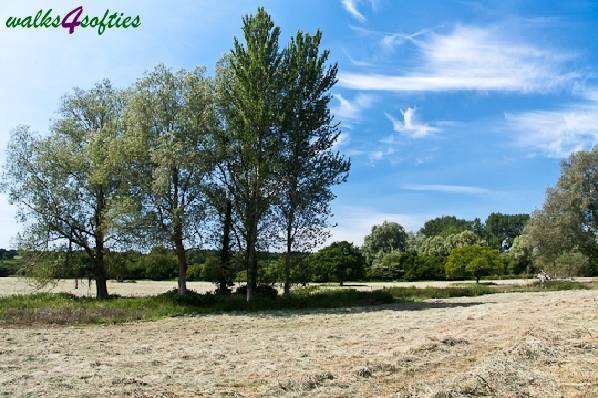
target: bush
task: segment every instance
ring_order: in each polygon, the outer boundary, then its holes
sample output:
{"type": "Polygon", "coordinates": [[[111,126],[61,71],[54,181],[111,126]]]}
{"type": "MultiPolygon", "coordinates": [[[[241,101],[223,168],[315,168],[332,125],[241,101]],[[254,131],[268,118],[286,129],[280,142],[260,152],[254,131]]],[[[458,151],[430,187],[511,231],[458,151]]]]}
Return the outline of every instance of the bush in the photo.
{"type": "Polygon", "coordinates": [[[17,275],[19,270],[21,267],[22,263],[18,260],[0,260],[0,277],[13,276],[17,275]]]}
{"type": "Polygon", "coordinates": [[[436,256],[419,256],[414,253],[408,253],[395,251],[384,255],[380,260],[374,262],[368,274],[369,278],[377,280],[404,280],[408,281],[427,280],[440,280],[444,279],[444,261],[442,257],[436,256]]]}
{"type": "Polygon", "coordinates": [[[190,281],[200,281],[204,280],[204,264],[190,264],[192,265],[188,266],[187,273],[187,280],[190,281]]]}
{"type": "MultiPolygon", "coordinates": [[[[269,285],[258,285],[256,289],[252,292],[255,296],[270,299],[275,299],[278,295],[278,291],[273,287],[269,285]]],[[[246,296],[247,292],[247,285],[242,285],[236,289],[235,294],[238,295],[246,296]]]]}
{"type": "Polygon", "coordinates": [[[335,242],[313,254],[309,258],[309,266],[313,274],[313,280],[319,282],[325,282],[334,281],[342,283],[343,281],[358,280],[363,277],[365,260],[358,248],[354,247],[352,243],[344,241],[340,242],[335,242]]]}
{"type": "Polygon", "coordinates": [[[498,250],[480,246],[481,245],[467,245],[453,249],[447,259],[445,266],[446,277],[451,279],[470,278],[475,277],[477,281],[481,276],[498,273],[503,270],[503,265],[498,250]]]}
{"type": "Polygon", "coordinates": [[[172,279],[177,273],[178,263],[175,255],[163,248],[155,248],[148,254],[142,257],[139,262],[143,267],[145,271],[145,277],[154,280],[163,280],[172,279]]]}

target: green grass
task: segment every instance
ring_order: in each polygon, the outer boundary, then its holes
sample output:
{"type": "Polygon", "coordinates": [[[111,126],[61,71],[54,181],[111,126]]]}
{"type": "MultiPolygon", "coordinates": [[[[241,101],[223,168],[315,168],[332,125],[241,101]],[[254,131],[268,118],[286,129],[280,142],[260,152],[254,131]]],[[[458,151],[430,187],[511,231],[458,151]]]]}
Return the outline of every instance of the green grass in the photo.
{"type": "Polygon", "coordinates": [[[280,297],[274,299],[258,296],[248,304],[243,295],[220,296],[215,294],[199,294],[192,291],[185,297],[179,297],[174,290],[156,296],[138,297],[113,297],[107,300],[98,300],[88,297],[80,297],[64,293],[41,293],[0,297],[0,325],[64,324],[113,323],[142,320],[154,320],[173,316],[236,312],[251,312],[353,307],[396,303],[402,301],[419,301],[427,299],[441,299],[460,296],[477,296],[496,293],[519,292],[533,292],[597,288],[593,285],[566,281],[556,281],[543,284],[536,284],[528,286],[471,284],[467,286],[460,286],[444,288],[434,288],[396,287],[368,292],[352,290],[320,290],[316,287],[295,291],[288,300],[280,297]]]}
{"type": "Polygon", "coordinates": [[[410,287],[395,287],[385,288],[384,291],[390,292],[396,300],[411,301],[415,301],[429,299],[445,299],[453,297],[461,297],[465,296],[469,297],[500,293],[531,292],[556,291],[563,290],[582,290],[596,288],[591,284],[569,281],[551,281],[544,283],[535,283],[528,285],[499,285],[482,283],[478,284],[464,283],[453,286],[443,288],[429,287],[422,288],[410,287]]]}
{"type": "Polygon", "coordinates": [[[35,324],[118,323],[139,320],[154,320],[172,316],[235,312],[247,312],[325,308],[332,308],[388,304],[394,302],[392,295],[385,291],[363,292],[348,290],[331,290],[333,291],[297,292],[287,299],[280,298],[272,299],[258,296],[248,304],[243,295],[220,296],[215,294],[199,294],[189,290],[187,297],[179,297],[174,290],[157,296],[137,297],[113,297],[107,300],[98,300],[88,297],[80,297],[64,293],[41,293],[26,295],[15,295],[0,298],[0,324],[24,325],[35,324]]]}

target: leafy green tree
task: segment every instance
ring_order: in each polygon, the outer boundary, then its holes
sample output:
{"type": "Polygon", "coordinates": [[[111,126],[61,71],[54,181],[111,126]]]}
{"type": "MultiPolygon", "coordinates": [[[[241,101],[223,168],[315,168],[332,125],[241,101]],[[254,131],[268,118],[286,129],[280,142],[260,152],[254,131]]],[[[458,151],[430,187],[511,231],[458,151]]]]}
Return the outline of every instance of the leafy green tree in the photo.
{"type": "Polygon", "coordinates": [[[521,234],[514,239],[511,248],[508,253],[509,256],[513,262],[513,267],[512,272],[516,274],[524,272],[530,274],[533,270],[533,248],[531,245],[529,238],[526,234],[521,234]]]}
{"type": "MultiPolygon", "coordinates": [[[[596,259],[598,252],[598,146],[591,150],[573,153],[568,159],[562,162],[561,169],[561,175],[555,187],[548,189],[543,209],[533,213],[525,229],[536,257],[542,260],[544,264],[557,264],[556,260],[564,254],[578,252],[584,255],[589,259],[596,259]]],[[[590,268],[590,273],[596,272],[595,268],[590,268]]]]}
{"type": "Polygon", "coordinates": [[[230,54],[221,60],[217,71],[218,101],[218,108],[224,124],[224,129],[218,140],[219,152],[222,156],[225,173],[223,180],[232,196],[233,209],[237,214],[241,225],[240,230],[244,240],[248,280],[247,301],[251,300],[252,292],[257,286],[258,257],[257,252],[260,228],[264,220],[264,216],[276,200],[281,188],[278,179],[280,166],[279,155],[282,144],[280,137],[279,126],[282,120],[281,99],[282,99],[283,73],[278,42],[280,31],[263,8],[259,8],[255,16],[250,15],[243,18],[244,45],[235,38],[233,48],[230,54]]]}
{"type": "Polygon", "coordinates": [[[138,264],[144,269],[145,278],[153,280],[167,280],[172,278],[177,274],[178,263],[176,255],[171,251],[162,247],[154,247],[151,252],[141,257],[138,264]]]}
{"type": "Polygon", "coordinates": [[[309,260],[315,280],[322,282],[333,281],[339,282],[342,287],[344,281],[361,279],[363,275],[365,261],[359,249],[352,244],[346,241],[334,242],[329,246],[321,249],[318,252],[311,254],[309,260]]]}
{"type": "Polygon", "coordinates": [[[425,237],[422,233],[418,232],[407,232],[406,249],[406,251],[408,251],[412,253],[416,253],[420,252],[425,237]]]}
{"type": "Polygon", "coordinates": [[[474,244],[458,247],[452,250],[445,263],[445,270],[447,278],[451,279],[462,278],[469,278],[474,277],[478,283],[482,275],[496,274],[501,270],[503,265],[498,250],[474,244]]]}
{"type": "Polygon", "coordinates": [[[280,173],[281,193],[276,205],[277,217],[281,222],[286,249],[284,273],[284,289],[286,296],[290,293],[292,253],[310,250],[328,239],[329,218],[331,214],[330,202],[336,197],[330,188],[347,180],[350,164],[334,148],[339,132],[330,112],[329,103],[331,98],[330,91],[336,81],[337,65],[327,66],[329,51],[319,51],[322,34],[318,31],[315,35],[305,34],[298,32],[285,49],[282,64],[284,83],[282,101],[283,106],[281,127],[282,143],[280,165],[280,173]]]}
{"type": "Polygon", "coordinates": [[[453,249],[467,245],[476,244],[481,244],[485,243],[474,232],[467,230],[461,232],[445,236],[438,235],[430,238],[426,238],[422,241],[419,254],[430,256],[448,256],[453,249]]]}
{"type": "Polygon", "coordinates": [[[369,270],[369,277],[373,279],[417,281],[420,280],[440,280],[445,279],[444,260],[442,257],[434,256],[421,256],[411,252],[406,252],[394,251],[385,254],[374,262],[369,270]]]}
{"type": "Polygon", "coordinates": [[[370,234],[365,236],[362,251],[368,264],[372,264],[375,259],[381,257],[383,254],[392,252],[396,250],[403,251],[407,248],[407,239],[408,237],[402,226],[398,223],[394,222],[385,221],[380,225],[374,225],[371,230],[370,234]]]}
{"type": "Polygon", "coordinates": [[[496,248],[500,250],[508,250],[513,244],[514,239],[521,234],[529,218],[529,214],[507,214],[492,212],[486,220],[484,230],[486,238],[490,247],[496,248]]]}
{"type": "MultiPolygon", "coordinates": [[[[552,261],[544,263],[543,269],[551,275],[555,277],[569,277],[589,274],[587,269],[589,264],[589,258],[581,252],[575,250],[562,253],[552,261]]],[[[542,266],[543,261],[540,257],[540,263],[542,266]]]]}
{"type": "Polygon", "coordinates": [[[453,216],[442,216],[426,221],[420,231],[425,237],[430,238],[436,236],[447,236],[465,231],[469,231],[473,230],[475,222],[457,218],[453,216]]]}
{"type": "Polygon", "coordinates": [[[53,125],[49,135],[42,137],[33,136],[28,127],[20,126],[14,130],[8,148],[4,177],[4,187],[9,195],[9,202],[19,205],[19,218],[30,223],[28,229],[19,237],[19,247],[27,253],[41,253],[65,247],[66,242],[70,242],[85,252],[93,265],[92,276],[96,283],[96,294],[98,298],[107,298],[105,255],[107,246],[123,241],[117,232],[121,215],[128,206],[128,200],[122,195],[123,155],[123,125],[122,116],[124,105],[123,95],[112,87],[109,81],[105,80],[88,90],[76,89],[62,99],[58,118],[53,125]]]}
{"type": "Polygon", "coordinates": [[[185,245],[196,240],[200,224],[205,218],[205,200],[204,190],[214,164],[214,134],[218,126],[214,103],[213,81],[204,76],[204,68],[198,68],[193,71],[182,70],[174,72],[160,64],[151,72],[144,75],[131,91],[130,104],[127,111],[127,117],[130,133],[136,140],[137,164],[132,166],[133,193],[138,196],[145,226],[150,233],[149,241],[153,243],[157,241],[170,245],[175,249],[178,263],[178,293],[183,296],[186,291],[186,280],[187,262],[185,245]]]}

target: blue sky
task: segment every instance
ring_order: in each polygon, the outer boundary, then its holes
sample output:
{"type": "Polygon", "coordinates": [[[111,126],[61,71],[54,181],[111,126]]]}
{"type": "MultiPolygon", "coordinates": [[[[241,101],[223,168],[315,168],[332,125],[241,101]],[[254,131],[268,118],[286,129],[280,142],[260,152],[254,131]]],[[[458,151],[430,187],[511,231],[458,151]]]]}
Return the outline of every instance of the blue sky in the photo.
{"type": "MultiPolygon", "coordinates": [[[[546,188],[557,181],[560,160],[576,149],[590,148],[598,142],[598,43],[595,39],[598,19],[598,2],[518,1],[483,2],[461,1],[321,0],[287,1],[187,1],[112,1],[35,1],[3,2],[0,6],[0,145],[2,162],[10,130],[19,124],[28,124],[41,133],[46,132],[62,95],[76,85],[85,89],[106,76],[121,88],[129,85],[159,62],[177,68],[205,65],[211,75],[218,58],[231,48],[233,37],[240,34],[241,17],[263,4],[282,29],[283,42],[299,29],[306,31],[323,30],[323,46],[331,50],[331,60],[340,64],[339,82],[334,91],[333,111],[343,130],[338,148],[353,160],[349,181],[338,189],[333,208],[337,225],[332,237],[360,243],[372,224],[388,219],[400,222],[409,230],[417,230],[425,220],[442,214],[484,219],[491,212],[529,212],[541,206],[546,188]],[[83,3],[85,14],[100,15],[107,9],[141,16],[142,24],[137,30],[107,30],[102,36],[82,28],[70,36],[66,29],[7,29],[4,23],[9,16],[34,15],[40,7],[50,7],[62,15],[83,3]]],[[[14,217],[17,212],[0,193],[0,247],[7,247],[20,228],[14,217]]]]}

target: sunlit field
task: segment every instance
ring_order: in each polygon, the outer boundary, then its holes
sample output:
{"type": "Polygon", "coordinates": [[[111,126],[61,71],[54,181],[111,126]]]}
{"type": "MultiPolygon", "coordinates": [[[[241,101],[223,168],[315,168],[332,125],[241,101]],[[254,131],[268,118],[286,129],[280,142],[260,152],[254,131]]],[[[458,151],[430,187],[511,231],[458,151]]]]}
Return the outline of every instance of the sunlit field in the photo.
{"type": "MultiPolygon", "coordinates": [[[[523,391],[529,396],[544,397],[561,396],[594,397],[598,381],[598,289],[529,293],[508,293],[446,299],[404,302],[375,306],[299,311],[273,311],[177,317],[154,321],[107,325],[60,326],[34,325],[25,327],[5,325],[0,329],[0,391],[7,396],[210,396],[401,396],[460,397],[483,396],[512,397],[523,391]]],[[[164,282],[138,282],[157,291],[172,285],[164,282]]],[[[123,284],[123,289],[134,289],[135,284],[123,284]]],[[[207,283],[190,286],[208,288],[207,283]]]]}

